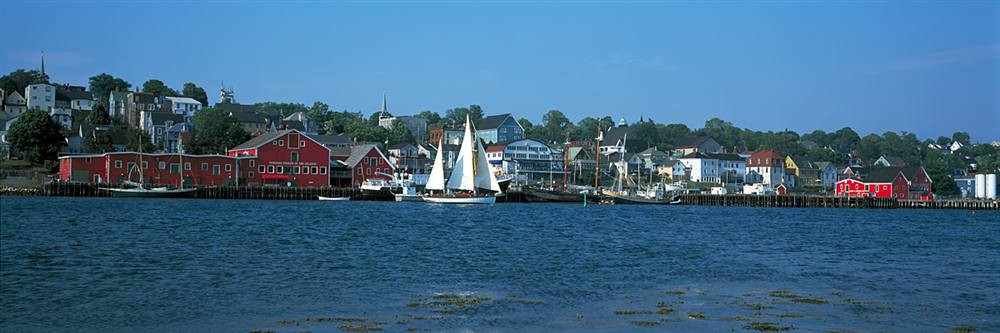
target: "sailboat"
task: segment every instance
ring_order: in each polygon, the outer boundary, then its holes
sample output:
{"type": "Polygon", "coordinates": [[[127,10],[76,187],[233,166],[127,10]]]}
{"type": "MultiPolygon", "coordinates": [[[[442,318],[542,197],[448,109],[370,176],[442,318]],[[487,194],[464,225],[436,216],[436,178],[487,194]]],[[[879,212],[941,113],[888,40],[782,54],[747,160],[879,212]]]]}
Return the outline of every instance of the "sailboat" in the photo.
{"type": "MultiPolygon", "coordinates": [[[[185,189],[183,186],[184,179],[183,172],[184,167],[183,158],[183,154],[180,154],[180,163],[179,167],[180,177],[179,189],[171,189],[164,187],[157,187],[149,189],[145,188],[144,183],[143,166],[143,156],[142,149],[141,136],[140,134],[139,141],[138,163],[136,165],[136,169],[138,169],[140,181],[138,182],[127,181],[124,183],[134,185],[136,188],[101,188],[110,192],[112,197],[141,197],[164,198],[174,198],[191,197],[198,188],[193,188],[185,189]]],[[[128,176],[131,177],[132,169],[128,170],[128,176]]]]}
{"type": "Polygon", "coordinates": [[[494,204],[496,200],[494,193],[502,193],[501,189],[485,155],[485,150],[479,140],[475,139],[471,120],[468,115],[462,144],[450,178],[445,183],[443,164],[443,138],[439,145],[428,183],[424,186],[427,191],[455,191],[442,193],[432,193],[424,195],[424,201],[434,203],[471,204],[494,204]]]}
{"type": "MultiPolygon", "coordinates": [[[[637,191],[629,191],[624,188],[628,177],[627,163],[625,159],[625,144],[627,141],[627,133],[623,139],[620,160],[617,166],[618,175],[616,177],[616,183],[613,190],[603,189],[602,193],[607,201],[617,204],[667,204],[670,200],[663,200],[658,193],[654,191],[651,196],[649,192],[641,193],[637,193],[637,191]]],[[[637,187],[641,190],[641,184],[637,183],[637,187]]]]}

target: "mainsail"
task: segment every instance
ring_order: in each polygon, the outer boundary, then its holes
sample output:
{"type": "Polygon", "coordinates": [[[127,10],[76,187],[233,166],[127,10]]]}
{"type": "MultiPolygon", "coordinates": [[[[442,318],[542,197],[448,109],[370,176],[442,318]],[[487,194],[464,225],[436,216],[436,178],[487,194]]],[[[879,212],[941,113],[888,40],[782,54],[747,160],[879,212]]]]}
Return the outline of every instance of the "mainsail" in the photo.
{"type": "Polygon", "coordinates": [[[445,188],[444,170],[443,163],[443,137],[439,144],[433,166],[428,181],[424,187],[428,190],[444,190],[445,188]]]}
{"type": "Polygon", "coordinates": [[[455,189],[460,190],[473,191],[475,187],[475,166],[474,161],[476,157],[473,152],[473,142],[474,138],[471,127],[471,120],[467,114],[467,119],[463,141],[456,159],[453,171],[449,179],[447,185],[449,189],[455,189]]]}
{"type": "Polygon", "coordinates": [[[456,159],[455,166],[447,185],[449,189],[472,191],[479,188],[500,192],[500,188],[489,164],[481,143],[477,140],[473,134],[473,128],[470,117],[467,115],[464,137],[459,153],[456,159]]]}

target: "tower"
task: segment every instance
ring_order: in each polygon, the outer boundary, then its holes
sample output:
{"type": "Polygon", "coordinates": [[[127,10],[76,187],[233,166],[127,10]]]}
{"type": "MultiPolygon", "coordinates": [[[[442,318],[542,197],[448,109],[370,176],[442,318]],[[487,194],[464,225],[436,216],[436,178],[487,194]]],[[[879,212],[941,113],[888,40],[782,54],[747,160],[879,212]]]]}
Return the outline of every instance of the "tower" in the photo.
{"type": "Polygon", "coordinates": [[[235,103],[235,95],[234,90],[232,87],[228,90],[224,87],[224,81],[221,85],[220,92],[220,98],[219,102],[222,103],[235,103]]]}
{"type": "Polygon", "coordinates": [[[42,76],[45,76],[45,68],[44,55],[44,51],[41,51],[41,62],[40,71],[42,76]]]}

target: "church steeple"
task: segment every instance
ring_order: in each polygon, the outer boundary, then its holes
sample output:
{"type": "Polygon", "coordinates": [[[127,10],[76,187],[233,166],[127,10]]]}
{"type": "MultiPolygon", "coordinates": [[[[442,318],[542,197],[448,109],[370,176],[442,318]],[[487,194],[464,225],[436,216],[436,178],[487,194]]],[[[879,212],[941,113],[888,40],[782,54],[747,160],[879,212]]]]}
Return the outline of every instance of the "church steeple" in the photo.
{"type": "Polygon", "coordinates": [[[42,76],[46,75],[45,74],[45,66],[44,55],[44,51],[41,51],[41,62],[40,71],[42,76]]]}
{"type": "Polygon", "coordinates": [[[387,106],[387,95],[383,92],[383,96],[381,109],[379,118],[388,118],[392,116],[388,113],[387,106]]]}

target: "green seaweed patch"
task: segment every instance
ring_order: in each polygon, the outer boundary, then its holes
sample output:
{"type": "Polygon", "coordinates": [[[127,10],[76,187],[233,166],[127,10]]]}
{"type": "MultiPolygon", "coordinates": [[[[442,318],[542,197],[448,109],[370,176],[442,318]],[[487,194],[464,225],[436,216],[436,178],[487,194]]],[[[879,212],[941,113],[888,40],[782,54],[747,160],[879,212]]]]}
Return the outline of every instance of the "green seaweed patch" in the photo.
{"type": "Polygon", "coordinates": [[[430,311],[433,313],[440,314],[454,314],[456,310],[452,309],[441,309],[439,310],[434,310],[430,311]]]}
{"type": "Polygon", "coordinates": [[[276,322],[278,325],[289,326],[298,326],[300,325],[300,321],[298,320],[280,320],[276,322]]]}
{"type": "Polygon", "coordinates": [[[683,291],[666,291],[665,294],[668,295],[683,295],[686,293],[683,291]]]}
{"type": "Polygon", "coordinates": [[[970,333],[977,332],[977,329],[973,326],[958,326],[960,327],[955,327],[950,330],[950,333],[970,333]]]}
{"type": "Polygon", "coordinates": [[[871,305],[878,304],[878,302],[869,300],[860,301],[849,298],[844,298],[839,301],[839,303],[843,304],[854,305],[871,305]]]}
{"type": "Polygon", "coordinates": [[[647,315],[654,314],[654,311],[648,310],[616,310],[615,309],[614,314],[619,315],[647,315]]]}
{"type": "Polygon", "coordinates": [[[399,319],[401,320],[397,320],[396,323],[398,325],[404,325],[409,323],[409,321],[404,319],[399,319]]]}
{"type": "Polygon", "coordinates": [[[831,292],[830,295],[839,297],[843,297],[845,295],[841,292],[831,292]]]}
{"type": "Polygon", "coordinates": [[[780,326],[780,324],[771,323],[767,322],[752,322],[742,327],[745,329],[766,332],[788,331],[792,329],[792,326],[780,326]]]}
{"type": "Polygon", "coordinates": [[[744,303],[744,305],[753,310],[758,311],[764,310],[767,309],[772,309],[775,307],[766,305],[759,303],[744,303]]]}
{"type": "Polygon", "coordinates": [[[518,300],[518,304],[519,303],[527,305],[539,305],[544,304],[544,301],[536,300],[518,300]]]}
{"type": "Polygon", "coordinates": [[[631,321],[630,323],[637,326],[649,327],[653,326],[657,326],[661,324],[659,321],[631,321]]]}
{"type": "Polygon", "coordinates": [[[772,313],[768,313],[756,312],[758,313],[753,313],[752,316],[758,317],[762,317],[766,316],[780,318],[799,318],[803,317],[803,315],[798,313],[777,313],[779,314],[772,313]]]}
{"type": "Polygon", "coordinates": [[[377,327],[364,325],[356,326],[348,325],[344,325],[337,328],[342,331],[353,332],[370,332],[383,331],[382,327],[377,327]]]}
{"type": "Polygon", "coordinates": [[[693,319],[702,320],[706,318],[703,312],[692,312],[688,313],[688,318],[693,319]]]}
{"type": "Polygon", "coordinates": [[[431,297],[434,299],[453,299],[462,298],[462,296],[457,294],[443,294],[439,295],[435,295],[431,297]]]}
{"type": "Polygon", "coordinates": [[[670,314],[674,312],[674,309],[670,308],[661,308],[654,313],[661,315],[666,315],[670,314]]]}
{"type": "Polygon", "coordinates": [[[376,326],[380,326],[388,324],[388,322],[384,321],[371,321],[367,324],[375,325],[376,326]]]}
{"type": "Polygon", "coordinates": [[[342,317],[316,317],[312,318],[306,318],[306,321],[325,322],[331,321],[340,322],[364,322],[365,320],[360,318],[342,317]]]}
{"type": "Polygon", "coordinates": [[[780,290],[778,291],[772,291],[768,293],[769,296],[779,298],[787,299],[792,302],[810,304],[827,304],[828,301],[817,298],[796,295],[784,290],[780,290]]]}
{"type": "Polygon", "coordinates": [[[275,331],[270,329],[258,329],[249,331],[251,333],[275,333],[275,331]]]}

